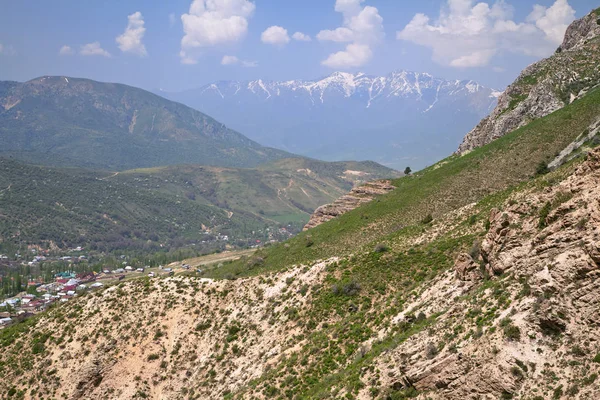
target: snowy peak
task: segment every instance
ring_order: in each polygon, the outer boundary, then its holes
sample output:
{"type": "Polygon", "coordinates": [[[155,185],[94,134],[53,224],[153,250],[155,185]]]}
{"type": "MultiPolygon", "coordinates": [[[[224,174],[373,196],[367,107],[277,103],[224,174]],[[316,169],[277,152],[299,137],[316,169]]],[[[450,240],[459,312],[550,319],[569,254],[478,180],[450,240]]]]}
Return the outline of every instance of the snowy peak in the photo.
{"type": "Polygon", "coordinates": [[[223,99],[233,97],[244,97],[253,96],[263,101],[274,101],[278,98],[287,97],[296,98],[306,98],[313,104],[319,103],[323,104],[336,99],[354,99],[363,103],[364,107],[369,108],[378,103],[393,101],[398,98],[410,99],[427,103],[427,109],[439,100],[440,95],[453,96],[470,96],[482,94],[484,97],[496,99],[500,92],[487,88],[474,81],[448,81],[437,78],[427,73],[419,73],[400,70],[385,76],[370,76],[363,73],[334,72],[330,76],[315,80],[265,81],[261,79],[247,82],[222,81],[205,86],[198,91],[202,95],[212,94],[223,99]]]}

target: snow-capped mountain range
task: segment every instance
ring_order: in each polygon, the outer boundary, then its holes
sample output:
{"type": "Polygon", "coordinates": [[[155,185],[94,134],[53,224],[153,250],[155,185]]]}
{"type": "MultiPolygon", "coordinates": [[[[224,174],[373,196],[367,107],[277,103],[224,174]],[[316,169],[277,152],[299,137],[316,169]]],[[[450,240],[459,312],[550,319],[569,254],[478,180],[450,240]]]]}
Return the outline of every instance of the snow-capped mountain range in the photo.
{"type": "Polygon", "coordinates": [[[451,153],[465,134],[493,109],[501,93],[472,81],[446,81],[425,73],[398,71],[382,77],[337,72],[327,77],[313,81],[295,80],[281,82],[258,80],[246,82],[228,81],[216,82],[197,89],[176,93],[159,92],[163,96],[184,103],[210,115],[262,144],[325,160],[356,159],[371,159],[396,168],[421,167],[451,153]]]}

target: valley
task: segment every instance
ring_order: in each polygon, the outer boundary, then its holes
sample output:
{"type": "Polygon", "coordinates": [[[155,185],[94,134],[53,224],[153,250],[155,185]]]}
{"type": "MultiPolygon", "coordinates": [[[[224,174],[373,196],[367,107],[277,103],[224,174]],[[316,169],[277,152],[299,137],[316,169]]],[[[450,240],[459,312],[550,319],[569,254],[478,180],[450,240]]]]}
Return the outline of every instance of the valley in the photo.
{"type": "MultiPolygon", "coordinates": [[[[339,72],[316,81],[225,81],[173,95],[200,111],[132,87],[61,76],[0,83],[0,398],[9,400],[104,399],[218,400],[309,399],[382,400],[583,400],[600,398],[600,74],[600,7],[576,20],[567,1],[558,0],[552,7],[537,6],[524,22],[516,24],[508,3],[449,3],[436,22],[419,13],[408,26],[423,29],[423,39],[446,38],[444,30],[469,23],[495,21],[493,35],[545,33],[542,22],[554,17],[553,34],[567,32],[555,53],[528,66],[502,94],[467,80],[445,81],[429,75],[400,71],[385,77],[339,72]],[[305,156],[319,154],[321,144],[330,158],[369,159],[378,154],[374,161],[322,161],[305,156]],[[397,124],[417,138],[401,153],[392,143],[406,141],[397,124]],[[359,158],[347,152],[360,136],[369,144],[359,158]],[[324,122],[318,129],[301,123],[308,109],[324,122]],[[204,111],[249,134],[249,139],[206,115],[204,111]],[[561,10],[572,14],[568,28],[556,18],[561,10]],[[403,119],[412,114],[420,129],[403,119]]],[[[370,42],[360,34],[382,23],[377,8],[352,1],[336,2],[336,11],[344,15],[343,27],[318,33],[316,39],[351,43],[325,61],[347,59],[370,42]]],[[[261,34],[261,42],[282,53],[287,45],[309,44],[312,37],[274,25],[261,34]]],[[[181,18],[184,25],[206,17],[205,8],[221,4],[199,1],[181,18]]],[[[179,55],[188,67],[207,61],[188,48],[179,55]]],[[[220,66],[247,68],[253,63],[227,55],[220,66]]],[[[485,53],[475,51],[454,63],[480,62],[485,53]]],[[[462,51],[459,32],[453,32],[451,41],[462,51]]],[[[248,3],[245,18],[251,17],[255,3],[248,3]]],[[[182,43],[195,43],[190,30],[182,43]]],[[[474,41],[482,33],[468,31],[474,41]]]]}

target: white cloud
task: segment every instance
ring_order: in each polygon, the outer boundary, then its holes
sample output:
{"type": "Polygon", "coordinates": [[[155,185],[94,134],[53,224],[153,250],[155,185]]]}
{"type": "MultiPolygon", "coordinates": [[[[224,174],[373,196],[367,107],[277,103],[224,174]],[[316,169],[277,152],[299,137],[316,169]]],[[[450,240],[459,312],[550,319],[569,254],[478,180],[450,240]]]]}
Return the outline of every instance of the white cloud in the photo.
{"type": "Polygon", "coordinates": [[[340,27],[334,30],[326,30],[320,31],[317,35],[317,39],[321,41],[348,42],[353,41],[354,33],[350,28],[340,27]]]}
{"type": "Polygon", "coordinates": [[[225,66],[238,64],[240,61],[236,56],[232,56],[226,55],[222,58],[221,65],[225,65],[225,66]]]}
{"type": "Polygon", "coordinates": [[[514,21],[514,8],[503,0],[498,0],[493,4],[482,2],[477,3],[473,0],[447,0],[447,6],[442,9],[438,18],[434,21],[424,14],[417,14],[402,31],[397,32],[397,38],[430,48],[433,53],[433,60],[443,65],[462,68],[488,66],[495,55],[506,51],[540,57],[550,55],[561,42],[569,23],[575,19],[575,12],[566,0],[558,0],[549,8],[536,5],[526,21],[518,23],[514,21]]]}
{"type": "Polygon", "coordinates": [[[249,68],[259,67],[258,66],[258,62],[256,61],[242,61],[242,66],[249,68]]]}
{"type": "Polygon", "coordinates": [[[344,50],[330,55],[322,64],[329,67],[338,69],[353,68],[361,67],[369,62],[373,54],[373,47],[384,38],[383,19],[380,15],[377,8],[370,6],[362,6],[365,0],[336,0],[335,10],[343,14],[343,26],[332,30],[326,30],[320,31],[317,35],[317,39],[321,41],[331,41],[341,43],[349,43],[344,50]]]}
{"type": "Polygon", "coordinates": [[[144,26],[144,22],[143,15],[138,11],[128,16],[128,24],[123,34],[118,36],[116,39],[118,46],[122,52],[135,54],[142,57],[147,55],[147,51],[145,46],[142,42],[146,29],[144,26]]]}
{"type": "Polygon", "coordinates": [[[278,26],[271,26],[264,31],[261,35],[261,41],[264,43],[282,47],[290,42],[290,38],[287,30],[282,27],[278,26]]]}
{"type": "Polygon", "coordinates": [[[255,9],[255,4],[247,0],[193,0],[188,13],[181,16],[184,31],[184,35],[181,41],[180,57],[183,64],[195,64],[199,55],[197,51],[201,49],[239,41],[246,35],[248,28],[248,20],[252,15],[255,9]]]}
{"type": "Polygon", "coordinates": [[[111,54],[102,48],[99,42],[94,42],[92,43],[86,44],[82,46],[80,50],[80,54],[86,56],[98,56],[111,57],[111,54]]]}
{"type": "Polygon", "coordinates": [[[310,36],[301,32],[295,32],[292,36],[293,39],[297,41],[300,41],[309,42],[312,40],[310,36]]]}
{"type": "Polygon", "coordinates": [[[325,60],[321,63],[324,65],[334,69],[353,68],[360,67],[366,64],[372,58],[372,51],[368,45],[353,43],[347,46],[345,50],[332,54],[325,60]]]}
{"type": "Polygon", "coordinates": [[[59,53],[61,55],[70,55],[74,54],[74,50],[69,46],[68,45],[64,45],[60,48],[59,53]]]}
{"type": "Polygon", "coordinates": [[[244,67],[257,67],[258,63],[255,61],[240,60],[239,58],[235,56],[226,55],[222,58],[221,65],[225,66],[240,65],[244,67]]]}

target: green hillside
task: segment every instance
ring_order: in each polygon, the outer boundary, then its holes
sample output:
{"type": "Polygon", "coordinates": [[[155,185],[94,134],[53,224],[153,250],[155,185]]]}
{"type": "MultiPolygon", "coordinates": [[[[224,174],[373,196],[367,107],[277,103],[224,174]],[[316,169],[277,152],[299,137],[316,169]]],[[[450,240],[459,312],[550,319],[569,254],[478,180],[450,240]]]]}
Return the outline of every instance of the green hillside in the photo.
{"type": "Polygon", "coordinates": [[[0,82],[0,156],[12,157],[31,163],[60,166],[75,166],[118,170],[166,165],[191,164],[237,167],[250,167],[291,156],[286,152],[264,147],[205,115],[184,105],[170,101],[143,90],[120,84],[103,83],[85,79],[65,77],[42,77],[24,83],[12,82],[0,82]]]}
{"type": "Polygon", "coordinates": [[[372,202],[329,222],[297,236],[284,245],[275,246],[261,255],[265,262],[261,267],[248,270],[244,263],[236,263],[214,272],[215,276],[256,274],[268,270],[276,270],[298,263],[309,264],[317,260],[335,256],[346,256],[361,249],[365,250],[373,247],[380,242],[393,242],[409,235],[419,234],[427,225],[422,222],[429,216],[437,218],[461,207],[478,202],[492,194],[504,191],[529,180],[534,177],[540,168],[548,163],[573,141],[588,130],[600,114],[600,89],[596,89],[570,105],[544,118],[540,119],[464,156],[452,156],[416,174],[395,180],[396,190],[372,202]]]}
{"type": "MultiPolygon", "coordinates": [[[[135,248],[151,251],[164,247],[179,247],[187,243],[197,243],[210,237],[201,233],[208,230],[214,235],[220,233],[230,236],[230,243],[247,244],[250,239],[264,241],[270,237],[265,228],[286,226],[289,231],[296,232],[308,221],[311,212],[320,205],[330,202],[349,190],[356,181],[396,176],[396,172],[374,163],[341,162],[330,163],[301,159],[289,159],[252,169],[239,169],[188,165],[126,171],[118,173],[93,171],[74,168],[63,168],[32,166],[8,159],[0,159],[0,242],[55,245],[62,248],[83,245],[90,245],[100,250],[135,248]],[[344,174],[348,170],[362,175],[344,174]]],[[[274,239],[286,238],[275,235],[274,239]]]]}

